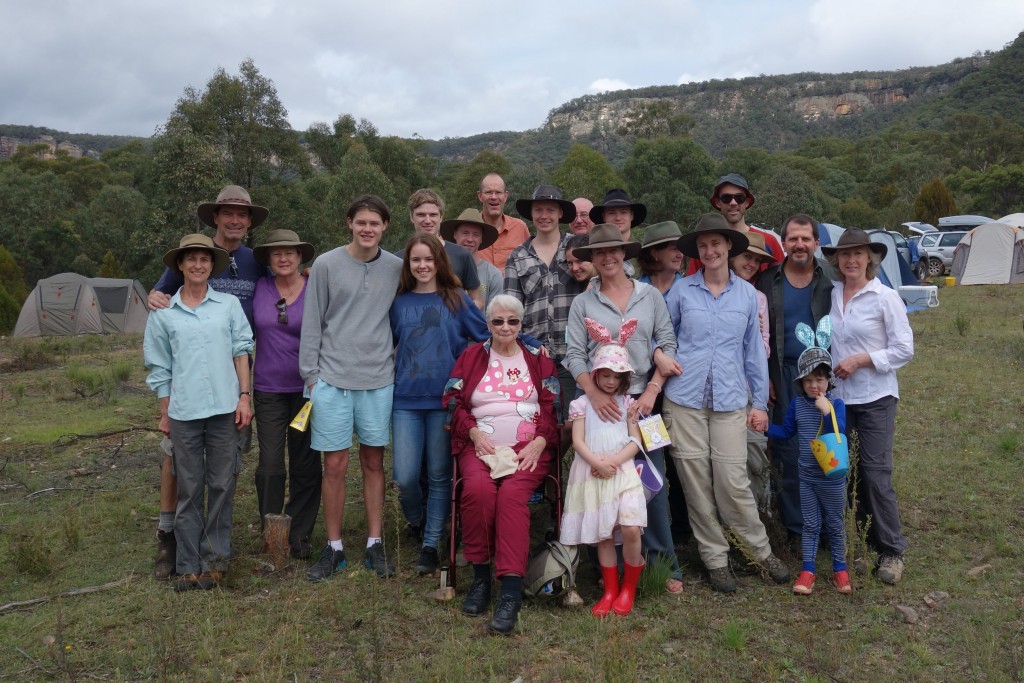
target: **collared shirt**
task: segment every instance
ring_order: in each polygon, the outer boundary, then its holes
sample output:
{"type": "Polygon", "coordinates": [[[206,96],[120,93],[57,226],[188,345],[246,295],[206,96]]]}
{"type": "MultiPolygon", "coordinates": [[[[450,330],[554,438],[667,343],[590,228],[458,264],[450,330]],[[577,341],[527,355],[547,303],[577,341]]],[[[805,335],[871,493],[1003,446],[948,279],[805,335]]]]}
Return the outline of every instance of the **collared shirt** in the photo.
{"type": "MultiPolygon", "coordinates": [[[[253,323],[252,312],[252,303],[256,282],[262,277],[272,274],[269,268],[261,265],[255,260],[253,250],[243,244],[228,253],[232,262],[229,268],[208,280],[208,285],[216,291],[234,295],[240,302],[251,327],[253,323]]],[[[171,296],[184,285],[184,279],[180,270],[167,268],[153,288],[171,296]]]]}
{"type": "Polygon", "coordinates": [[[708,290],[702,270],[675,283],[665,298],[677,339],[676,361],[683,367],[683,375],[668,378],[664,393],[676,404],[696,409],[703,407],[708,375],[712,375],[712,409],[718,412],[734,411],[746,407],[748,402],[748,387],[754,408],[765,410],[767,405],[767,358],[759,327],[757,301],[754,288],[731,272],[725,289],[716,297],[708,290]]]}
{"type": "Polygon", "coordinates": [[[914,356],[914,340],[904,304],[897,291],[883,285],[877,277],[872,279],[843,306],[844,282],[834,282],[830,315],[833,333],[831,346],[834,365],[855,354],[866,353],[871,357],[872,365],[858,369],[846,380],[837,380],[837,391],[848,405],[866,404],[887,396],[899,398],[898,383],[895,371],[908,363],[914,356]]]}
{"type": "Polygon", "coordinates": [[[168,307],[150,312],[144,336],[144,362],[150,372],[146,383],[159,398],[170,397],[167,415],[176,420],[193,420],[234,412],[239,401],[239,385],[233,359],[251,353],[253,346],[252,332],[237,297],[208,288],[204,298],[194,310],[185,306],[180,297],[180,290],[172,296],[168,307]]]}
{"type": "Polygon", "coordinates": [[[502,223],[498,229],[499,235],[496,241],[489,247],[479,250],[481,256],[496,267],[500,271],[504,271],[511,254],[514,250],[525,243],[530,237],[529,229],[523,220],[502,213],[502,223]]]}
{"type": "Polygon", "coordinates": [[[523,303],[525,311],[522,327],[523,331],[537,338],[546,346],[553,360],[559,362],[565,357],[566,349],[565,333],[572,301],[586,287],[586,283],[578,283],[568,270],[565,260],[565,244],[570,235],[564,235],[551,264],[545,264],[534,250],[532,238],[512,252],[505,269],[504,293],[513,296],[523,303]]]}

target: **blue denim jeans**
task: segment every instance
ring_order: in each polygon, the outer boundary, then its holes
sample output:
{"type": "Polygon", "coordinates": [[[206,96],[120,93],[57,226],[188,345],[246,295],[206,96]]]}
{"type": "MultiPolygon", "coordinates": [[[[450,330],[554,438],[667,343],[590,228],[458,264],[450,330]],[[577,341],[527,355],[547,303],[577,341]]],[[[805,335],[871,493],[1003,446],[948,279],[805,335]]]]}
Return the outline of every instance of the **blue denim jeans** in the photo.
{"type": "MultiPolygon", "coordinates": [[[[671,578],[682,579],[682,572],[677,559],[671,528],[667,487],[663,487],[647,504],[648,523],[641,540],[645,551],[648,556],[648,561],[652,560],[651,553],[661,556],[667,561],[671,570],[671,578]]],[[[666,473],[666,462],[665,458],[668,447],[649,451],[648,455],[654,465],[665,479],[666,473]]]]}
{"type": "Polygon", "coordinates": [[[450,505],[452,462],[450,435],[444,428],[447,418],[447,411],[427,409],[393,409],[392,414],[392,468],[393,478],[399,487],[399,500],[404,515],[409,524],[423,527],[423,545],[437,549],[446,521],[450,505]],[[419,477],[425,461],[427,470],[428,491],[424,521],[423,495],[419,477]]]}

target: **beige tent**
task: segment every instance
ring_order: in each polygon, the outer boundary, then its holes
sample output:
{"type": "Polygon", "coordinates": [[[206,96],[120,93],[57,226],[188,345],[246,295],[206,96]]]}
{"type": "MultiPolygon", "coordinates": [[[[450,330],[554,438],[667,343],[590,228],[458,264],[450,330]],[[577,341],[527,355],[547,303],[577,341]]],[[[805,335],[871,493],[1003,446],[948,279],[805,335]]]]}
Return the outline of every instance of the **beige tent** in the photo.
{"type": "Polygon", "coordinates": [[[989,223],[974,228],[960,241],[954,252],[952,267],[952,275],[960,285],[989,284],[1024,283],[1024,229],[1018,228],[1002,223],[989,223]]]}
{"type": "Polygon", "coordinates": [[[39,281],[25,302],[14,330],[14,336],[47,336],[130,332],[143,333],[148,318],[145,290],[136,279],[86,278],[75,273],[64,273],[39,281]]]}

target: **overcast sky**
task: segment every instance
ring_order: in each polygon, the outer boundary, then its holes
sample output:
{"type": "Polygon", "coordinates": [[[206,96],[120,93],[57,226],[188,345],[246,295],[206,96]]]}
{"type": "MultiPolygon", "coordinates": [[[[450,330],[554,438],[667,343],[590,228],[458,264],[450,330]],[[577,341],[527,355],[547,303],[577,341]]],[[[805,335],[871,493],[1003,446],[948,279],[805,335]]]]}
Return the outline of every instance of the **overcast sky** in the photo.
{"type": "Polygon", "coordinates": [[[345,113],[370,120],[384,134],[434,138],[540,127],[551,109],[577,96],[622,88],[803,71],[839,72],[935,65],[979,51],[998,50],[1024,30],[1024,0],[805,0],[713,2],[706,0],[640,0],[630,3],[595,0],[523,0],[505,3],[458,0],[379,0],[371,3],[340,0],[97,0],[5,0],[0,11],[0,123],[38,125],[70,132],[150,136],[165,120],[187,85],[202,89],[219,66],[236,75],[239,63],[251,57],[263,76],[271,79],[296,131],[345,113]]]}

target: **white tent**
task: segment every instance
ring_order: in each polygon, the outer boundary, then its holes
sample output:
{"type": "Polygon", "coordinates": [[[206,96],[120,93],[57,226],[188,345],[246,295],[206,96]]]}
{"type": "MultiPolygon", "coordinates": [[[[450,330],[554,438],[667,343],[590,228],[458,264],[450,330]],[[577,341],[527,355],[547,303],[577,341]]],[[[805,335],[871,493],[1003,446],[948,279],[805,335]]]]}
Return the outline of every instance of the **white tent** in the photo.
{"type": "Polygon", "coordinates": [[[13,332],[14,336],[47,336],[130,332],[143,333],[148,318],[145,290],[136,279],[87,278],[75,273],[63,273],[39,281],[25,302],[13,332]]]}
{"type": "Polygon", "coordinates": [[[1001,223],[989,223],[972,229],[960,242],[954,252],[952,267],[952,275],[959,285],[1024,283],[1024,229],[1001,223]]]}
{"type": "Polygon", "coordinates": [[[1014,213],[1000,218],[997,222],[1019,228],[1024,228],[1024,213],[1014,213]]]}

